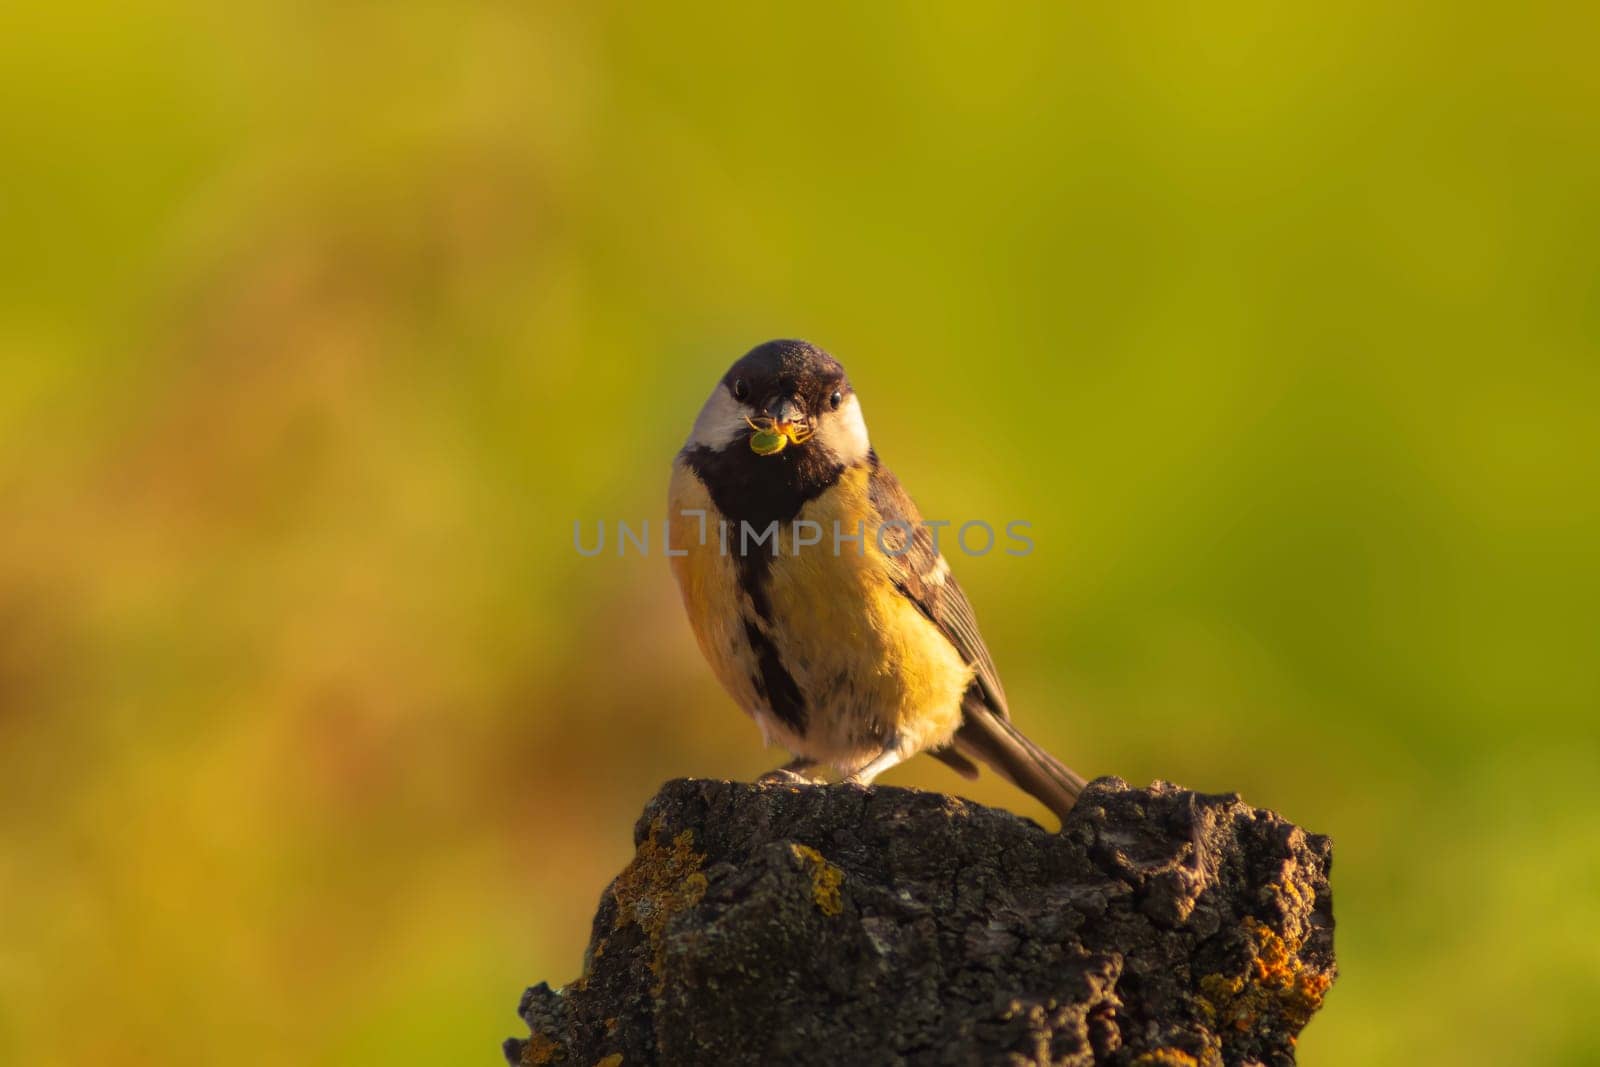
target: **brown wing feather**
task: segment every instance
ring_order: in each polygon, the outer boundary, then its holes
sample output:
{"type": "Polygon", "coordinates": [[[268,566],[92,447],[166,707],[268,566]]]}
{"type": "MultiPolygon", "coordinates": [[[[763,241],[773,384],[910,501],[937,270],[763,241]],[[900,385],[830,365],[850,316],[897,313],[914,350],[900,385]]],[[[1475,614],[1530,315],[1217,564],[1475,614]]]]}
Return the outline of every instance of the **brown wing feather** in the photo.
{"type": "Polygon", "coordinates": [[[972,607],[935,547],[931,530],[923,524],[919,510],[891,471],[880,465],[874,452],[869,457],[872,467],[868,493],[882,524],[905,523],[910,529],[910,544],[905,547],[906,527],[885,525],[882,541],[895,555],[891,557],[897,586],[940,630],[974,669],[986,705],[1002,718],[1009,716],[1005,694],[996,668],[979,631],[972,607]]]}
{"type": "Polygon", "coordinates": [[[932,753],[966,776],[975,776],[974,757],[990,765],[1000,774],[1044,803],[1064,822],[1084,784],[1084,779],[1023,735],[1011,722],[998,674],[980,634],[969,602],[934,548],[931,532],[921,524],[921,515],[896,478],[871,455],[870,497],[882,523],[907,523],[910,529],[908,545],[906,527],[885,528],[883,541],[891,556],[897,587],[948,637],[966,661],[975,668],[975,678],[964,699],[963,724],[956,733],[953,748],[932,753]]]}

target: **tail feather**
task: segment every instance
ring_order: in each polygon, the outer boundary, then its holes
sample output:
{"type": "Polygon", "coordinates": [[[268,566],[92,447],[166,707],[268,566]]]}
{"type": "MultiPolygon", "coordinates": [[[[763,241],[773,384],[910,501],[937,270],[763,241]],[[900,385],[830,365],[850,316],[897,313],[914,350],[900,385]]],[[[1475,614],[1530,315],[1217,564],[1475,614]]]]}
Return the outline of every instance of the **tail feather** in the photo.
{"type": "Polygon", "coordinates": [[[974,702],[966,705],[964,721],[954,737],[955,746],[960,752],[984,762],[1009,781],[1041,801],[1063,822],[1086,783],[1083,778],[1026,737],[1008,719],[1002,718],[986,706],[974,702]]]}
{"type": "Polygon", "coordinates": [[[979,767],[953,747],[944,748],[930,751],[930,755],[944,763],[966,779],[975,780],[979,777],[979,767]]]}

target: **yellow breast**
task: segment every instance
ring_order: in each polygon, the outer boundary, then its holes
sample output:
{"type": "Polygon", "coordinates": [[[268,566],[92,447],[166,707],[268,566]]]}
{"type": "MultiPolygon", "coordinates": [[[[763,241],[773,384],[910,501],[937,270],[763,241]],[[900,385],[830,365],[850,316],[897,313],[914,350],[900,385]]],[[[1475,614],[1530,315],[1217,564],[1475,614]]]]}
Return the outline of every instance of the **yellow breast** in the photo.
{"type": "Polygon", "coordinates": [[[866,468],[851,468],[831,489],[803,507],[800,518],[818,523],[824,531],[822,543],[795,551],[793,531],[785,531],[780,556],[772,561],[768,581],[775,620],[774,637],[785,662],[812,703],[817,745],[868,757],[889,733],[897,732],[917,750],[944,743],[960,723],[960,700],[974,673],[939,629],[895,585],[892,562],[876,541],[880,518],[870,500],[866,468]],[[864,530],[861,542],[834,541],[835,522],[842,538],[864,530]]]}
{"type": "MultiPolygon", "coordinates": [[[[917,750],[944,744],[960,723],[960,700],[974,673],[949,641],[895,586],[892,562],[877,543],[878,516],[868,493],[869,473],[865,468],[849,468],[836,484],[802,507],[797,524],[780,526],[775,553],[766,561],[765,586],[770,612],[762,619],[742,585],[734,556],[741,546],[737,528],[731,529],[725,556],[716,531],[718,516],[697,477],[679,463],[672,482],[672,545],[685,554],[672,560],[693,630],[714,673],[740,706],[757,717],[773,737],[792,751],[849,769],[876,755],[887,736],[897,733],[917,750]],[[766,715],[754,680],[757,663],[744,631],[747,621],[770,640],[807,702],[805,731],[798,735],[766,715]],[[709,515],[706,541],[702,544],[696,523],[678,514],[685,509],[705,509],[709,515]]],[[[749,550],[773,554],[770,544],[749,550]]]]}

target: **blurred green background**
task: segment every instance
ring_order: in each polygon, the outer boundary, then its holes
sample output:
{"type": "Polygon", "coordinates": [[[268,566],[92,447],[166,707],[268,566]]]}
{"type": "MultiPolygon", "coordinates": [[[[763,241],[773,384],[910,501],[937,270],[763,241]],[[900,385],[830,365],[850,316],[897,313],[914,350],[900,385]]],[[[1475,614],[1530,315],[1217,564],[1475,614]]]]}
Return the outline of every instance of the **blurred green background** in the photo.
{"type": "MultiPolygon", "coordinates": [[[[1027,8],[984,17],[959,4],[813,5],[788,13],[629,5],[68,3],[6,6],[0,27],[0,1062],[34,1065],[494,1063],[524,984],[575,977],[594,903],[630,853],[630,821],[665,777],[755,775],[779,760],[716,687],[692,643],[664,559],[576,556],[571,523],[659,516],[670,458],[718,374],[756,341],[803,335],[850,367],[880,450],[931,516],[1033,522],[1034,555],[956,559],[1023,725],[1082,771],[1233,791],[1335,838],[1340,981],[1301,1041],[1303,1063],[1594,1063],[1600,972],[1600,558],[1600,274],[1600,84],[1595,19],[1563,4],[1494,12],[1446,5],[1027,8]]],[[[922,760],[887,777],[1045,815],[1015,790],[922,760]]]]}

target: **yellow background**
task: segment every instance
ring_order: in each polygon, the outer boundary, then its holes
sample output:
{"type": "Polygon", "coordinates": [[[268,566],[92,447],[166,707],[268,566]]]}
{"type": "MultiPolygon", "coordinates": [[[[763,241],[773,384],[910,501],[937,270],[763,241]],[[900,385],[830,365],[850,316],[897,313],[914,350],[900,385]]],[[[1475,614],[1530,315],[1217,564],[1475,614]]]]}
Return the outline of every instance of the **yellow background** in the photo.
{"type": "MultiPolygon", "coordinates": [[[[1110,11],[885,2],[742,12],[670,5],[66,3],[7,6],[0,37],[0,1061],[22,1065],[494,1063],[524,984],[574,977],[599,891],[628,856],[631,819],[665,777],[752,776],[778,761],[718,690],[694,649],[663,559],[577,557],[572,522],[659,517],[670,457],[724,366],[757,340],[804,335],[851,369],[879,449],[931,517],[1033,522],[1034,555],[956,558],[1023,726],[1082,771],[1230,791],[1334,837],[1340,982],[1302,1039],[1302,1063],[1595,1063],[1600,964],[1597,363],[1600,136],[1596,22],[1569,5],[1118,5],[1110,11]]],[[[962,783],[923,759],[886,780],[940,789],[962,783]]],[[[1042,815],[989,777],[968,795],[1042,815]]]]}

